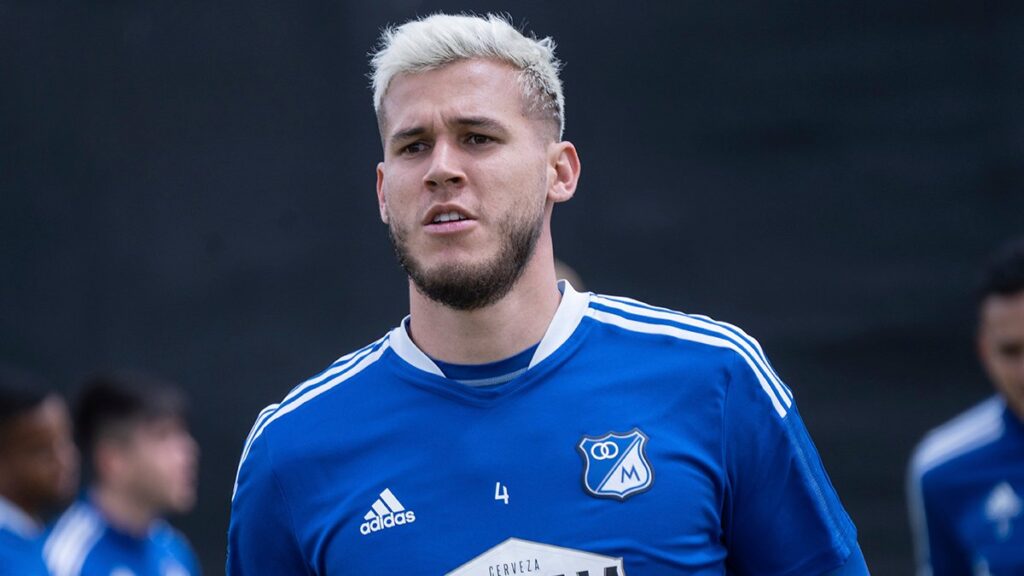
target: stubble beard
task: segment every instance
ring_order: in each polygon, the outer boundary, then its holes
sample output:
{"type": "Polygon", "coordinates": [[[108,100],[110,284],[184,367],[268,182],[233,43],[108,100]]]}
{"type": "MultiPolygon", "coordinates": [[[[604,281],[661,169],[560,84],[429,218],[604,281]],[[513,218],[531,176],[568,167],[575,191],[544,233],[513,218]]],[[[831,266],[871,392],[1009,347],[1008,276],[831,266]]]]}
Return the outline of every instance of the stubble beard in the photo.
{"type": "Polygon", "coordinates": [[[543,228],[544,214],[543,208],[534,215],[528,215],[523,218],[509,218],[502,222],[499,228],[501,244],[496,254],[489,260],[479,263],[467,264],[461,263],[443,264],[427,270],[410,253],[407,240],[407,231],[394,224],[388,226],[389,238],[399,263],[412,281],[416,289],[431,300],[456,310],[465,311],[477,310],[495,303],[508,294],[521,276],[534,252],[543,228]]]}

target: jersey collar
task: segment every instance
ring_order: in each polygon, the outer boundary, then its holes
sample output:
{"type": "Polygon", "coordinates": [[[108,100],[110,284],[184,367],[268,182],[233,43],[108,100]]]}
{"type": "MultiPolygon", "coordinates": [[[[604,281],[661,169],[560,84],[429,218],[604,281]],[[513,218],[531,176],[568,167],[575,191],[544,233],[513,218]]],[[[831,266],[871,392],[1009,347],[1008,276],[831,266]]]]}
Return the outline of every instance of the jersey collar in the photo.
{"type": "Polygon", "coordinates": [[[998,396],[999,400],[1003,405],[1003,419],[1009,429],[1014,431],[1019,434],[1024,433],[1024,420],[1021,420],[1011,408],[1006,404],[1006,400],[1003,396],[998,396]]]}
{"type": "Polygon", "coordinates": [[[0,528],[6,528],[24,538],[30,539],[38,535],[42,530],[42,525],[8,499],[0,495],[0,528]]]}
{"type": "MultiPolygon", "coordinates": [[[[557,287],[563,295],[554,316],[536,350],[529,364],[529,368],[534,367],[557,350],[574,332],[582,319],[589,303],[589,293],[579,293],[565,280],[560,280],[557,287]]],[[[400,325],[391,331],[389,339],[392,348],[398,356],[416,368],[443,378],[444,374],[432,360],[414,344],[407,330],[410,317],[406,316],[400,325]]]]}

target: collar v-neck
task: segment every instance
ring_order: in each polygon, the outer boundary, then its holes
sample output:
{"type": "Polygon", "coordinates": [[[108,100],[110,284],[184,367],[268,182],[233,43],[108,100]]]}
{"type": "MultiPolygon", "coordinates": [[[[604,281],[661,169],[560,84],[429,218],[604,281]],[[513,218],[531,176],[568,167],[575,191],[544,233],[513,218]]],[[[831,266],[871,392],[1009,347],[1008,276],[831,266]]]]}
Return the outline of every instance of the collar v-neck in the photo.
{"type": "MultiPolygon", "coordinates": [[[[589,294],[577,292],[567,281],[561,280],[558,284],[562,297],[556,312],[535,351],[527,369],[533,368],[561,347],[576,329],[585,313],[589,302],[589,294]]],[[[444,378],[444,372],[412,340],[408,332],[409,316],[403,319],[400,325],[391,331],[389,338],[391,347],[400,358],[417,369],[444,378]]]]}

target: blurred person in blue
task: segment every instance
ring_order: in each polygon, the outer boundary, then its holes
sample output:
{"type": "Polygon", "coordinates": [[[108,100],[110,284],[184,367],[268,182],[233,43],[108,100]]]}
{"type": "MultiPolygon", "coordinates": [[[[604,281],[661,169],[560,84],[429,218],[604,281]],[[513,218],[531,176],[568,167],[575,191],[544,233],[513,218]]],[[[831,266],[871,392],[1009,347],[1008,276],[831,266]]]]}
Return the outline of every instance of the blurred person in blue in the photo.
{"type": "Polygon", "coordinates": [[[978,293],[977,351],[982,364],[995,389],[994,395],[927,434],[914,451],[908,473],[908,498],[919,576],[938,576],[972,574],[976,576],[1024,575],[1024,237],[1003,246],[989,263],[978,293]]]}
{"type": "Polygon", "coordinates": [[[10,366],[0,366],[0,576],[34,576],[47,574],[42,557],[45,517],[65,505],[73,496],[78,480],[78,454],[72,438],[70,417],[65,401],[38,377],[10,366]]]}
{"type": "Polygon", "coordinates": [[[162,516],[189,512],[195,503],[198,456],[198,447],[187,426],[185,399],[179,387],[143,373],[122,371],[97,376],[85,383],[78,395],[74,408],[75,430],[91,480],[83,494],[56,522],[44,545],[44,559],[53,576],[193,576],[199,575],[198,563],[185,537],[167,523],[162,516]]]}
{"type": "Polygon", "coordinates": [[[230,576],[309,574],[328,576],[379,574],[696,575],[778,575],[867,574],[853,524],[839,501],[796,408],[792,393],[778,378],[756,341],[734,326],[621,298],[585,293],[556,278],[550,222],[554,206],[574,196],[581,164],[574,145],[563,139],[564,102],[553,41],[526,36],[502,18],[436,15],[385,30],[374,60],[374,103],[384,151],[377,169],[377,202],[399,261],[408,276],[410,315],[381,339],[333,363],[260,413],[243,448],[233,500],[227,565],[230,576]]]}

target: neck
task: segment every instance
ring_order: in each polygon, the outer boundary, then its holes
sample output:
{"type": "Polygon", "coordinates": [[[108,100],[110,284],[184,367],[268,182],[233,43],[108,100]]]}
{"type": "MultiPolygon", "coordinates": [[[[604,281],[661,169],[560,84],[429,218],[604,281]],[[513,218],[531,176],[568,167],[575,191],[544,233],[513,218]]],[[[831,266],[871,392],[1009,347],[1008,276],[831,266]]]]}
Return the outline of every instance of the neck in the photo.
{"type": "Polygon", "coordinates": [[[127,533],[137,536],[143,536],[148,532],[152,523],[158,516],[158,511],[153,507],[142,502],[127,491],[114,489],[108,486],[99,485],[93,489],[93,497],[94,501],[105,517],[112,525],[127,533]]]}
{"type": "Polygon", "coordinates": [[[411,337],[418,347],[429,356],[446,362],[460,364],[478,364],[497,361],[511,356],[539,342],[543,337],[558,307],[561,296],[557,288],[550,245],[539,242],[536,251],[520,278],[509,293],[497,302],[481,309],[469,311],[456,310],[431,300],[423,295],[410,282],[410,299],[411,337]]]}

